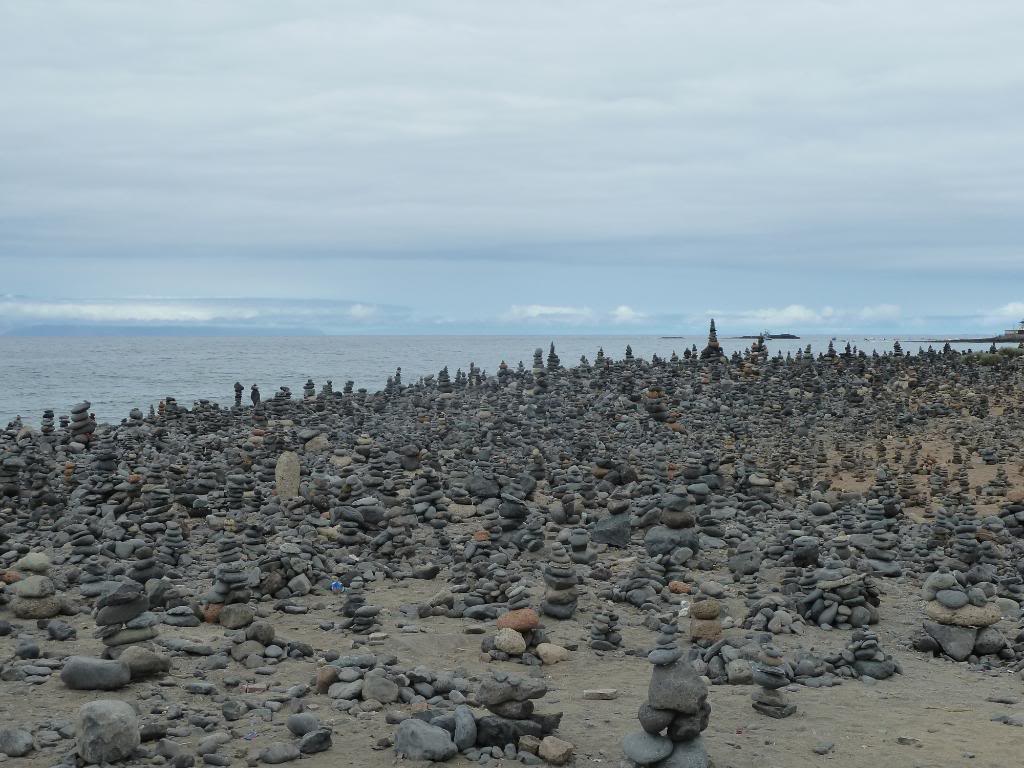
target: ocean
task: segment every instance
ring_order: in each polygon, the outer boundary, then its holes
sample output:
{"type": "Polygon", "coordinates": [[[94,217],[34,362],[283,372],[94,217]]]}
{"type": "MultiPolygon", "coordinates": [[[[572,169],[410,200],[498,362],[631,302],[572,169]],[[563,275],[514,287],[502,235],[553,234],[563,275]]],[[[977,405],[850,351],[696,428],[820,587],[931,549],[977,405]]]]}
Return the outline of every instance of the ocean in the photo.
{"type": "MultiPolygon", "coordinates": [[[[453,376],[457,368],[467,369],[471,361],[492,375],[503,359],[513,368],[520,360],[530,367],[534,348],[541,347],[545,354],[552,340],[564,366],[575,365],[583,354],[592,362],[599,347],[616,360],[622,357],[628,343],[636,356],[648,358],[654,353],[666,357],[693,345],[703,348],[707,336],[662,337],[637,335],[497,336],[481,335],[435,336],[170,337],[0,337],[0,425],[20,415],[26,423],[38,424],[44,410],[51,407],[57,416],[68,413],[72,405],[87,398],[99,421],[118,422],[135,406],[145,410],[169,395],[188,408],[199,398],[230,405],[236,379],[246,386],[245,403],[250,384],[257,383],[264,398],[270,398],[282,384],[290,387],[294,396],[301,396],[303,383],[311,376],[318,390],[328,378],[339,391],[347,379],[374,392],[400,367],[405,384],[448,366],[453,376]]],[[[835,337],[835,348],[841,351],[847,341],[866,352],[891,350],[894,337],[880,336],[835,337]]],[[[824,351],[831,336],[806,336],[796,340],[767,341],[770,352],[794,352],[810,343],[815,352],[824,351]]],[[[748,348],[751,340],[721,337],[720,342],[727,353],[748,348]]],[[[903,341],[904,348],[915,352],[919,344],[903,341]]]]}

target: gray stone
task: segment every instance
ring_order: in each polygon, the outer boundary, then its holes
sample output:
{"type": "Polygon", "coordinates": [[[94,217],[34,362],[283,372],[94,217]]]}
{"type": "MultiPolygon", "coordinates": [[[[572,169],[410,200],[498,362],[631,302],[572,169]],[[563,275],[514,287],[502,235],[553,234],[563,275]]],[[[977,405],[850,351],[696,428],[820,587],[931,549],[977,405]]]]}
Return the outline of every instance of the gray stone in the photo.
{"type": "Polygon", "coordinates": [[[300,757],[300,749],[296,744],[283,742],[273,742],[259,752],[259,760],[264,763],[271,764],[278,764],[293,761],[300,757]]]}
{"type": "Polygon", "coordinates": [[[447,731],[415,718],[410,718],[401,722],[395,731],[394,742],[396,752],[410,760],[445,761],[454,756],[458,750],[447,731]]]}
{"type": "Polygon", "coordinates": [[[375,700],[385,704],[392,703],[398,700],[400,690],[398,685],[379,674],[367,674],[362,681],[362,696],[364,700],[375,700]]]}
{"type": "Polygon", "coordinates": [[[654,666],[648,693],[648,702],[652,708],[669,709],[687,714],[696,714],[707,696],[707,686],[697,675],[692,665],[687,661],[679,661],[669,666],[654,666]]]}
{"type": "Polygon", "coordinates": [[[698,737],[690,741],[675,744],[672,753],[660,764],[659,768],[710,768],[711,764],[702,737],[698,737]]]}
{"type": "Polygon", "coordinates": [[[22,757],[30,753],[34,748],[34,741],[31,732],[23,728],[6,728],[0,730],[0,753],[9,757],[22,757]]]}
{"type": "Polygon", "coordinates": [[[460,751],[466,750],[474,745],[476,741],[477,731],[476,721],[470,708],[467,705],[463,704],[456,707],[454,713],[454,740],[457,747],[460,751]]]}
{"type": "Polygon", "coordinates": [[[131,671],[128,664],[121,660],[106,660],[82,656],[72,656],[67,659],[61,672],[61,680],[69,688],[76,690],[116,690],[128,685],[131,680],[131,671]]]}
{"type": "Polygon", "coordinates": [[[88,764],[117,762],[129,757],[140,744],[140,737],[138,721],[135,711],[127,702],[116,700],[98,700],[85,703],[79,710],[77,728],[77,753],[88,764]]]}
{"type": "Polygon", "coordinates": [[[249,605],[242,603],[237,603],[224,606],[218,617],[218,621],[220,625],[228,629],[239,629],[247,626],[252,623],[255,617],[255,612],[249,605]]]}
{"type": "Polygon", "coordinates": [[[944,653],[957,661],[965,661],[971,654],[974,647],[977,630],[973,628],[941,624],[924,620],[923,626],[926,633],[938,642],[944,653]]]}
{"type": "Polygon", "coordinates": [[[295,737],[301,737],[316,730],[320,727],[320,720],[316,715],[306,712],[291,714],[287,720],[287,728],[295,737]]]}
{"type": "Polygon", "coordinates": [[[314,754],[326,751],[332,747],[332,734],[330,730],[326,728],[318,728],[318,729],[304,735],[299,742],[299,751],[303,754],[314,754]]]}
{"type": "Polygon", "coordinates": [[[276,464],[275,473],[276,492],[279,499],[284,500],[297,496],[299,492],[301,469],[300,460],[298,454],[292,451],[285,451],[279,457],[276,464]]]}
{"type": "Polygon", "coordinates": [[[622,747],[627,758],[642,766],[650,765],[666,758],[673,750],[673,742],[664,737],[650,734],[645,731],[636,731],[628,734],[623,738],[622,747]]]}

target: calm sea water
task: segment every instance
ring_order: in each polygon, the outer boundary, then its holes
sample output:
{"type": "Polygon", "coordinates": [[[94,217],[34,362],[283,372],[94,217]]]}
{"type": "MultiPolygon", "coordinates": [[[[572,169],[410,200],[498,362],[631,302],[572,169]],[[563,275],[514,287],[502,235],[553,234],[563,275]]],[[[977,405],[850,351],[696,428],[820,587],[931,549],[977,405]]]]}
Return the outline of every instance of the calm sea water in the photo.
{"type": "MultiPolygon", "coordinates": [[[[349,379],[372,391],[383,387],[387,378],[401,365],[404,382],[410,383],[447,365],[452,373],[472,363],[493,374],[502,359],[512,367],[521,360],[529,367],[535,347],[546,349],[552,340],[564,365],[575,364],[584,353],[592,361],[599,347],[615,359],[621,358],[628,343],[636,355],[649,358],[653,352],[666,357],[695,343],[701,349],[707,337],[588,336],[366,336],[190,338],[184,337],[0,337],[0,425],[20,414],[26,422],[37,424],[45,408],[53,408],[57,415],[67,413],[73,404],[88,398],[99,420],[118,422],[134,407],[145,409],[169,395],[186,407],[201,398],[228,404],[233,401],[233,384],[237,379],[247,387],[256,382],[267,399],[283,384],[300,396],[303,383],[311,376],[319,389],[326,379],[332,379],[337,390],[349,379]]],[[[815,351],[824,351],[831,336],[807,336],[800,339],[767,342],[771,353],[797,350],[810,343],[815,351]]],[[[848,337],[851,343],[867,352],[892,350],[893,337],[848,337]]],[[[750,347],[750,340],[720,338],[726,353],[750,347]]],[[[836,337],[836,348],[842,350],[848,339],[836,337]]],[[[905,348],[916,351],[918,345],[904,343],[905,348]]]]}

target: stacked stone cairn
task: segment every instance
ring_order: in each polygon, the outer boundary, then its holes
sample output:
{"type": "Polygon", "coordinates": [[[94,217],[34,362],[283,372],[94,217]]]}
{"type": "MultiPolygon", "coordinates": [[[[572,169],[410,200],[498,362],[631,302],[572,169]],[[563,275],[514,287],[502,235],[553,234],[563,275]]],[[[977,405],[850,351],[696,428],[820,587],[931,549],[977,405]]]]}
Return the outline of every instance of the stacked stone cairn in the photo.
{"type": "Polygon", "coordinates": [[[789,702],[780,690],[791,682],[794,676],[794,671],[778,649],[771,645],[765,645],[762,649],[759,659],[752,667],[753,682],[759,686],[752,695],[752,705],[755,710],[770,717],[781,719],[788,717],[796,712],[796,705],[789,702]]]}
{"type": "Polygon", "coordinates": [[[925,612],[928,618],[923,624],[923,632],[914,643],[919,650],[945,654],[956,661],[963,661],[994,653],[1013,657],[1005,638],[994,625],[1001,619],[1001,612],[995,600],[995,586],[989,582],[970,586],[966,575],[943,566],[925,580],[921,594],[926,601],[925,612]]]}
{"type": "Polygon", "coordinates": [[[561,544],[556,543],[553,547],[550,559],[544,570],[543,577],[546,587],[541,606],[542,613],[553,618],[565,620],[571,618],[576,609],[578,598],[577,586],[579,577],[572,565],[572,561],[561,544]]]}
{"type": "Polygon", "coordinates": [[[622,747],[630,766],[710,768],[711,763],[700,735],[707,727],[711,709],[707,699],[708,691],[705,683],[700,679],[691,663],[683,658],[677,643],[678,628],[674,623],[666,622],[661,625],[656,647],[648,654],[648,659],[654,666],[646,700],[640,707],[638,717],[642,730],[629,733],[623,738],[622,747]]]}
{"type": "Polygon", "coordinates": [[[596,651],[612,651],[621,646],[622,640],[620,618],[616,612],[608,609],[602,609],[595,612],[591,622],[589,644],[590,648],[596,651]]]}
{"type": "Polygon", "coordinates": [[[721,606],[718,600],[699,592],[688,606],[688,613],[690,620],[690,640],[695,645],[705,648],[719,641],[722,637],[721,606]]]}
{"type": "Polygon", "coordinates": [[[128,645],[148,642],[157,636],[156,626],[158,619],[155,615],[149,612],[150,602],[141,585],[135,581],[123,581],[116,589],[103,595],[96,601],[94,618],[98,628],[95,635],[105,645],[104,657],[109,658],[118,658],[128,645]]]}

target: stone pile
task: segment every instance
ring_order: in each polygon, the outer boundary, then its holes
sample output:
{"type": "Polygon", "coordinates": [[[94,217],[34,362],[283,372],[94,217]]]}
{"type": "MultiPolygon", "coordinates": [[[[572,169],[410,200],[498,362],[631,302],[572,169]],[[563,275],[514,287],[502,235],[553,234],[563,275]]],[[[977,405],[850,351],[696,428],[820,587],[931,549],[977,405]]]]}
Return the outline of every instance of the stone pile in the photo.
{"type": "Polygon", "coordinates": [[[707,700],[708,692],[705,683],[699,678],[690,662],[681,658],[683,654],[676,643],[677,628],[674,624],[666,623],[661,626],[656,648],[649,654],[648,659],[654,666],[645,702],[640,705],[638,716],[642,730],[628,733],[622,741],[622,748],[630,765],[641,766],[709,768],[710,762],[701,734],[708,726],[711,708],[707,700]]]}

